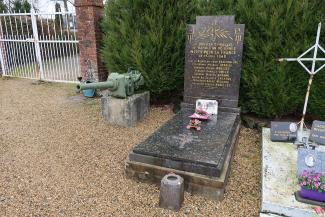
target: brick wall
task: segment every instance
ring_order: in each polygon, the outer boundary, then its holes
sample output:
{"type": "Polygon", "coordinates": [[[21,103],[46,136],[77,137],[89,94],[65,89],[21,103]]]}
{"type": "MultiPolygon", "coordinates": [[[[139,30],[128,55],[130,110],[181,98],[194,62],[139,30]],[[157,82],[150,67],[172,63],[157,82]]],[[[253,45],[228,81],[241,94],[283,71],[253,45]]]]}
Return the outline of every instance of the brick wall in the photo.
{"type": "Polygon", "coordinates": [[[94,77],[99,81],[106,81],[108,74],[105,68],[102,60],[100,56],[100,44],[102,37],[102,33],[100,27],[100,22],[102,18],[104,13],[104,9],[103,0],[75,0],[77,27],[78,31],[77,35],[79,42],[80,57],[81,73],[84,78],[87,68],[86,63],[88,59],[90,60],[94,71],[94,77]]]}

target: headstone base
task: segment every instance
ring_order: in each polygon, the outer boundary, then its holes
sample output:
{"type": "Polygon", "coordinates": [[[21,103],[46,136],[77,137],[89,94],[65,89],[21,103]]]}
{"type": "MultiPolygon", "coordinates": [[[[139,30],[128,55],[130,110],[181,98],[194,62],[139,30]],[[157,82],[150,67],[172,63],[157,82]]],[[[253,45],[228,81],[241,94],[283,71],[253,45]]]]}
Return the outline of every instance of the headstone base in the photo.
{"type": "Polygon", "coordinates": [[[149,110],[150,95],[149,92],[142,92],[144,93],[135,94],[125,99],[120,99],[108,96],[102,97],[101,100],[101,109],[103,118],[107,123],[121,126],[128,127],[135,126],[137,122],[143,120],[149,110]]]}

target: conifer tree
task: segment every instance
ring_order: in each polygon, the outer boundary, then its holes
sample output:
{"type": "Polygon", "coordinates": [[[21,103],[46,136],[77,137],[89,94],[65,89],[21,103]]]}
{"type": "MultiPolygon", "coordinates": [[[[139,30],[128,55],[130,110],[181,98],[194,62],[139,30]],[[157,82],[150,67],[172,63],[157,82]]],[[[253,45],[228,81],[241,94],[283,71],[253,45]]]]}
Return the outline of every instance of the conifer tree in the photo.
{"type": "MultiPolygon", "coordinates": [[[[236,22],[245,24],[244,54],[240,95],[241,105],[244,110],[257,114],[264,117],[271,117],[280,116],[293,113],[301,114],[309,76],[307,72],[297,63],[278,63],[276,58],[285,57],[297,57],[305,51],[315,43],[316,32],[319,21],[323,23],[323,27],[321,35],[321,44],[325,47],[325,1],[320,1],[306,0],[302,1],[284,0],[203,0],[204,2],[202,11],[217,15],[226,14],[234,14],[236,17],[236,22]]],[[[325,72],[323,69],[315,78],[312,88],[308,110],[311,114],[325,118],[325,72]]]]}
{"type": "Polygon", "coordinates": [[[104,61],[109,71],[126,72],[130,66],[140,71],[144,76],[147,88],[150,90],[152,95],[159,96],[160,94],[183,89],[184,60],[185,50],[185,41],[186,25],[193,22],[197,13],[197,2],[192,0],[109,0],[106,4],[106,16],[102,26],[105,33],[104,40],[104,45],[102,51],[104,61]]]}
{"type": "MultiPolygon", "coordinates": [[[[235,15],[237,23],[245,23],[245,32],[240,103],[244,111],[251,112],[263,117],[272,117],[295,113],[300,114],[302,109],[309,75],[301,67],[298,63],[278,63],[276,58],[285,57],[297,57],[307,49],[314,44],[317,26],[320,21],[324,24],[321,34],[321,44],[325,47],[325,1],[305,0],[301,1],[285,0],[146,0],[108,0],[106,4],[106,16],[102,26],[105,34],[102,52],[107,68],[111,71],[125,72],[128,67],[134,67],[141,71],[145,76],[147,87],[153,95],[159,96],[163,93],[183,89],[185,36],[186,23],[195,23],[195,17],[199,15],[235,15]]],[[[315,76],[309,103],[308,112],[321,118],[325,118],[325,73],[324,69],[315,76]]]]}

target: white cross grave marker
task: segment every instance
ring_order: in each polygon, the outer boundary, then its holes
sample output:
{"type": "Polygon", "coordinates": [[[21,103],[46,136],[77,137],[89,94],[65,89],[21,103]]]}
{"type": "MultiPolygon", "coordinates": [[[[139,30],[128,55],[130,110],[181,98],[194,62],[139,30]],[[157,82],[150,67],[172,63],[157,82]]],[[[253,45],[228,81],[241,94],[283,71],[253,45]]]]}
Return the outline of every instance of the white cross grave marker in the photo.
{"type": "Polygon", "coordinates": [[[325,62],[325,58],[317,58],[317,54],[318,50],[319,50],[325,54],[325,49],[320,46],[319,43],[320,34],[321,30],[321,23],[319,23],[318,26],[317,34],[316,39],[316,43],[306,51],[297,58],[284,58],[278,59],[280,62],[285,61],[297,61],[310,75],[307,91],[306,95],[305,100],[302,118],[300,122],[300,128],[298,134],[298,138],[299,142],[301,142],[303,133],[304,121],[306,113],[307,107],[310,91],[311,85],[313,80],[313,76],[325,67],[325,63],[317,69],[315,69],[316,63],[317,62],[325,62]],[[311,61],[312,65],[311,70],[306,67],[303,62],[305,61],[311,61]],[[313,52],[313,58],[304,58],[305,55],[311,51],[311,50],[315,50],[313,52]]]}

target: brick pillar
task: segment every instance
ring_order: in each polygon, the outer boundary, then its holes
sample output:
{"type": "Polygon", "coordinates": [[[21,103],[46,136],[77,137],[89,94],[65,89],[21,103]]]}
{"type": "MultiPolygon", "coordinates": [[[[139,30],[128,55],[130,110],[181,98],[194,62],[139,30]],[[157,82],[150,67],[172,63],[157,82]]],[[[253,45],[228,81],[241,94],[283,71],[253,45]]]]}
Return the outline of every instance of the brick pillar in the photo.
{"type": "Polygon", "coordinates": [[[76,18],[78,31],[77,36],[79,41],[80,59],[81,70],[81,74],[84,78],[87,68],[87,64],[86,63],[88,59],[90,60],[92,67],[94,71],[94,77],[99,81],[106,81],[108,74],[107,70],[105,68],[100,56],[100,44],[102,37],[102,33],[100,27],[100,22],[104,14],[104,9],[103,0],[75,0],[76,18]]]}

